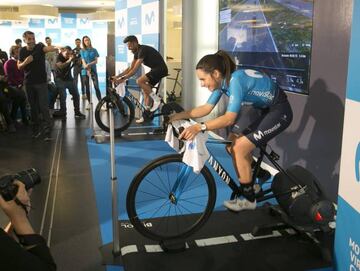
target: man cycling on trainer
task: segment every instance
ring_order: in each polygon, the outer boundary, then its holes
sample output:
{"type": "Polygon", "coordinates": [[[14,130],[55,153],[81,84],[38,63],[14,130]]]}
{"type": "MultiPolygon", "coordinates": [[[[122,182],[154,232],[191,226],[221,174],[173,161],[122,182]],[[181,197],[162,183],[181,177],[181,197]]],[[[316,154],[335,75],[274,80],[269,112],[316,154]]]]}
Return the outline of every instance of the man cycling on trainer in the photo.
{"type": "MultiPolygon", "coordinates": [[[[130,66],[121,73],[113,78],[117,83],[121,83],[133,76],[140,67],[142,63],[152,69],[151,70],[137,79],[136,82],[143,91],[144,97],[144,101],[146,108],[152,112],[156,110],[160,104],[160,98],[152,92],[152,88],[164,77],[168,75],[168,70],[164,60],[160,53],[150,46],[144,45],[139,44],[136,36],[131,35],[126,37],[123,42],[127,44],[128,49],[131,50],[134,55],[134,58],[130,66]]],[[[141,123],[145,120],[141,118],[136,123],[141,123]]]]}

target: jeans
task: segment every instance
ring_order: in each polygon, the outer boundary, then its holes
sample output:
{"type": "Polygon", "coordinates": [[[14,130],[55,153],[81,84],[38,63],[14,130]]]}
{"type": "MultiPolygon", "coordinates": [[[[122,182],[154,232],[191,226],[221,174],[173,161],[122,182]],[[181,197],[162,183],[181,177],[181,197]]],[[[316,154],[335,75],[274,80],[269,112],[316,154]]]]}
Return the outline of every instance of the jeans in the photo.
{"type": "Polygon", "coordinates": [[[79,112],[79,104],[80,106],[79,97],[79,93],[77,87],[74,82],[74,80],[70,80],[64,81],[60,79],[56,79],[55,83],[57,88],[59,92],[60,100],[60,110],[61,112],[66,113],[67,109],[66,108],[66,99],[67,95],[66,93],[66,89],[68,89],[70,94],[72,95],[73,100],[73,104],[75,113],[79,112]]]}
{"type": "Polygon", "coordinates": [[[33,84],[25,85],[25,89],[27,93],[31,110],[31,118],[33,122],[35,129],[38,129],[40,125],[40,115],[41,113],[44,124],[44,130],[50,131],[51,127],[51,120],[49,112],[48,97],[48,90],[47,83],[43,83],[39,84],[33,84]]]}
{"type": "Polygon", "coordinates": [[[81,88],[81,94],[84,95],[85,93],[85,91],[84,82],[83,82],[81,74],[82,66],[77,66],[75,65],[73,69],[73,72],[74,82],[77,88],[78,84],[78,79],[80,76],[81,88]]]}
{"type": "Polygon", "coordinates": [[[9,90],[8,95],[12,103],[11,118],[16,121],[18,109],[20,108],[21,112],[22,120],[27,120],[26,103],[26,96],[24,90],[15,86],[9,86],[8,89],[9,90]]]}
{"type": "MultiPolygon", "coordinates": [[[[91,71],[91,77],[95,91],[96,91],[96,96],[99,102],[101,99],[101,92],[99,88],[98,76],[96,72],[91,71]]],[[[83,85],[85,86],[87,98],[90,103],[90,88],[89,79],[88,75],[82,75],[83,85]]]]}

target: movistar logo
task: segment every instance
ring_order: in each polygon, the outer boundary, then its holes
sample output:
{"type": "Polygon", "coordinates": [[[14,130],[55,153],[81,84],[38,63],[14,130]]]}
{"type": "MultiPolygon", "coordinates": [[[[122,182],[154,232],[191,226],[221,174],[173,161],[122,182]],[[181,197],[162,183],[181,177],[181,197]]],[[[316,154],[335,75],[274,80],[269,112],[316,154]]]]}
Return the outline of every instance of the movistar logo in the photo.
{"type": "Polygon", "coordinates": [[[153,11],[152,10],[150,14],[146,14],[145,17],[145,24],[147,25],[151,25],[154,21],[155,23],[155,12],[153,11]]]}
{"type": "Polygon", "coordinates": [[[262,131],[258,131],[258,133],[255,133],[253,134],[254,138],[256,141],[261,139],[264,135],[262,131]]]}
{"type": "Polygon", "coordinates": [[[357,147],[355,159],[355,176],[357,181],[360,182],[360,142],[357,147]]]}
{"type": "Polygon", "coordinates": [[[192,150],[195,149],[196,146],[194,141],[193,141],[188,145],[188,149],[192,150]]]}
{"type": "Polygon", "coordinates": [[[53,24],[57,23],[58,19],[56,18],[54,19],[48,19],[48,24],[53,24]]]}
{"type": "Polygon", "coordinates": [[[117,23],[119,28],[122,28],[125,23],[125,21],[124,17],[121,17],[121,19],[119,19],[117,23]]]}
{"type": "Polygon", "coordinates": [[[80,18],[80,24],[86,25],[88,23],[88,19],[86,18],[80,18]]]}

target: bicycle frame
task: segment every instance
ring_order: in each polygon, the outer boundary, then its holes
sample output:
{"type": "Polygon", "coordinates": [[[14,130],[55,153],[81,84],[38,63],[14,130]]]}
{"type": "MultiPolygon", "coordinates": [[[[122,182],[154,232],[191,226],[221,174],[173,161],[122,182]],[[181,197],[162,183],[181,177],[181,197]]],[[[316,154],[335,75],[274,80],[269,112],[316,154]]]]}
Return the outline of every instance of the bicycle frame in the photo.
{"type": "MultiPolygon", "coordinates": [[[[207,161],[221,179],[233,192],[233,196],[239,197],[242,194],[241,187],[231,176],[222,165],[215,157],[209,149],[210,156],[207,161]]],[[[171,190],[171,194],[169,198],[174,204],[179,198],[183,190],[186,185],[189,175],[193,169],[187,165],[183,165],[177,178],[171,190]]],[[[272,157],[275,153],[270,154],[266,152],[265,148],[260,147],[260,154],[255,165],[253,170],[252,183],[255,184],[256,182],[256,175],[259,169],[264,156],[266,156],[274,165],[279,171],[284,172],[284,171],[275,161],[276,157],[272,157]]],[[[257,202],[261,202],[275,197],[275,195],[266,195],[271,193],[271,189],[266,189],[268,190],[264,190],[262,194],[257,196],[257,202]]],[[[226,144],[228,142],[219,142],[213,141],[208,143],[222,144],[226,144]]],[[[262,186],[263,182],[259,185],[262,186]]]]}
{"type": "MultiPolygon", "coordinates": [[[[152,119],[159,116],[164,115],[161,113],[157,113],[151,112],[148,110],[146,110],[145,106],[128,90],[130,89],[137,90],[141,89],[137,86],[127,85],[125,87],[125,95],[135,106],[137,108],[140,110],[142,115],[145,114],[148,118],[152,119]]],[[[163,100],[161,98],[161,104],[163,104],[163,100]]]]}

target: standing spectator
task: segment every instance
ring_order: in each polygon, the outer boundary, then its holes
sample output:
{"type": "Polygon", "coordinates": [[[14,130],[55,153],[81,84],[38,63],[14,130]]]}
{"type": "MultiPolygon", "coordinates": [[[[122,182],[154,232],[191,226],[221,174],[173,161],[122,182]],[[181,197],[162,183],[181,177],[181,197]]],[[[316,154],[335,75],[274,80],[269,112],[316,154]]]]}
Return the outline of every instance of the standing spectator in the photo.
{"type": "Polygon", "coordinates": [[[74,81],[77,88],[78,86],[78,78],[80,77],[81,86],[81,90],[82,98],[85,99],[86,99],[84,83],[83,82],[81,79],[82,61],[80,53],[81,49],[81,41],[78,37],[76,40],[75,38],[75,43],[76,47],[73,49],[74,57],[75,55],[74,62],[74,66],[73,73],[74,81]]]}
{"type": "Polygon", "coordinates": [[[7,75],[8,83],[8,93],[9,97],[12,102],[11,118],[16,121],[17,116],[17,112],[20,107],[20,111],[21,109],[22,122],[27,125],[28,121],[26,109],[26,98],[25,93],[23,87],[24,76],[24,72],[19,70],[17,66],[17,62],[19,57],[19,53],[20,47],[16,45],[12,45],[9,52],[11,58],[5,62],[4,66],[5,74],[7,75]]]}
{"type": "Polygon", "coordinates": [[[22,40],[18,38],[18,39],[15,40],[15,45],[19,46],[21,49],[22,45],[22,40]]]}
{"type": "Polygon", "coordinates": [[[88,36],[84,36],[82,39],[82,44],[83,48],[80,52],[82,60],[83,69],[82,70],[82,78],[86,91],[87,98],[90,103],[90,87],[88,74],[89,72],[96,92],[96,95],[99,102],[101,99],[101,92],[99,88],[98,76],[96,66],[98,57],[99,57],[98,51],[94,48],[92,46],[90,38],[88,36]]]}
{"type": "MultiPolygon", "coordinates": [[[[52,74],[53,74],[55,80],[55,71],[56,67],[55,66],[58,53],[57,51],[49,51],[51,52],[47,52],[45,55],[46,60],[49,62],[52,74]]],[[[47,46],[52,46],[52,41],[50,37],[46,37],[45,40],[47,46]]]]}
{"type": "Polygon", "coordinates": [[[47,78],[45,68],[45,53],[58,50],[53,46],[46,46],[41,43],[36,43],[34,33],[30,31],[26,31],[23,35],[24,42],[26,43],[26,46],[21,48],[18,63],[18,67],[20,70],[24,70],[25,76],[24,83],[31,108],[31,117],[33,124],[33,132],[32,134],[33,138],[37,138],[41,135],[39,113],[42,113],[44,137],[46,141],[51,139],[51,122],[48,104],[48,97],[47,78]]]}
{"type": "Polygon", "coordinates": [[[86,117],[80,111],[79,106],[80,106],[78,89],[74,82],[74,80],[71,74],[71,71],[75,57],[72,50],[68,45],[61,50],[61,52],[58,56],[56,66],[56,85],[60,95],[60,111],[54,113],[54,117],[56,115],[61,117],[66,118],[67,109],[66,108],[66,89],[68,89],[73,99],[73,104],[75,113],[75,117],[83,119],[86,117]]]}
{"type": "Polygon", "coordinates": [[[7,78],[5,74],[3,66],[3,63],[0,59],[0,114],[2,114],[5,120],[7,126],[7,130],[10,132],[16,132],[16,129],[12,120],[10,116],[9,109],[9,101],[6,93],[8,92],[7,85],[7,78]]]}

